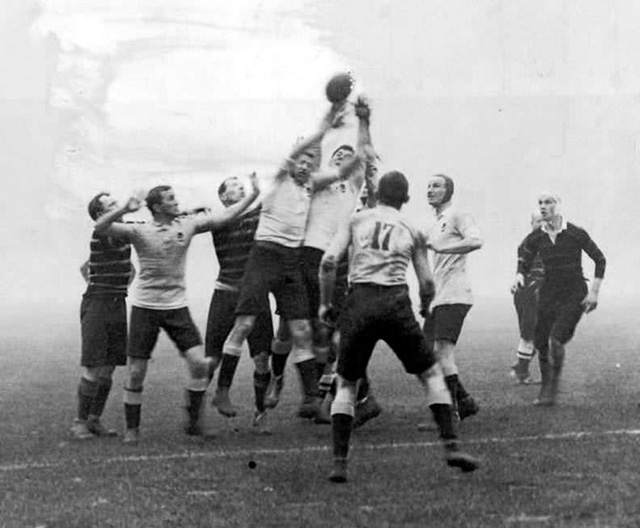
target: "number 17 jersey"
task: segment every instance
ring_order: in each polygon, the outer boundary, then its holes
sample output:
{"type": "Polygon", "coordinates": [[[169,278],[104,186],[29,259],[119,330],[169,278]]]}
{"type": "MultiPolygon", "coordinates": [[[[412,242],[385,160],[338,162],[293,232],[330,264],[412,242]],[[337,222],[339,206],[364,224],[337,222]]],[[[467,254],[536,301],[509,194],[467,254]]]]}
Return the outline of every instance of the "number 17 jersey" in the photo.
{"type": "Polygon", "coordinates": [[[351,231],[351,254],[349,266],[349,280],[350,284],[365,283],[387,286],[405,285],[407,269],[413,258],[414,252],[422,239],[420,233],[409,224],[400,211],[392,207],[384,205],[379,205],[372,209],[366,209],[352,216],[350,227],[351,231]]]}

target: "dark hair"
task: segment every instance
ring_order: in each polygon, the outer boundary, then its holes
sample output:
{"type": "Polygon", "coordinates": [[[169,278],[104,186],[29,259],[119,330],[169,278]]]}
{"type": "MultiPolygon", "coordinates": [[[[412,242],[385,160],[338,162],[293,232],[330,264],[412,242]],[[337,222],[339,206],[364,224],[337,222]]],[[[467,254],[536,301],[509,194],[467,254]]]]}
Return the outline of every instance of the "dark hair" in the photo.
{"type": "Polygon", "coordinates": [[[390,171],[383,175],[380,180],[378,186],[378,197],[379,201],[385,204],[398,209],[409,200],[408,190],[409,185],[405,176],[400,171],[390,171]]]}
{"type": "Polygon", "coordinates": [[[351,152],[352,154],[355,153],[355,150],[351,145],[347,144],[343,144],[334,150],[331,156],[333,158],[336,154],[338,152],[341,150],[347,150],[351,152]]]}
{"type": "Polygon", "coordinates": [[[454,192],[454,183],[452,179],[448,176],[443,174],[437,174],[432,177],[438,177],[444,179],[445,189],[445,194],[442,201],[444,204],[450,201],[454,192]]]}
{"type": "Polygon", "coordinates": [[[168,185],[160,185],[151,189],[148,193],[146,197],[146,205],[152,214],[154,213],[153,206],[158,205],[162,203],[162,193],[172,189],[172,187],[168,185]]]}
{"type": "Polygon", "coordinates": [[[218,188],[218,195],[221,200],[222,196],[226,191],[228,183],[229,182],[233,180],[238,180],[238,176],[230,176],[232,177],[227,177],[220,185],[218,188]]]}
{"type": "Polygon", "coordinates": [[[101,202],[101,198],[105,196],[111,195],[107,192],[101,192],[94,196],[91,200],[88,205],[88,213],[91,218],[95,221],[103,210],[103,205],[101,202]]]}

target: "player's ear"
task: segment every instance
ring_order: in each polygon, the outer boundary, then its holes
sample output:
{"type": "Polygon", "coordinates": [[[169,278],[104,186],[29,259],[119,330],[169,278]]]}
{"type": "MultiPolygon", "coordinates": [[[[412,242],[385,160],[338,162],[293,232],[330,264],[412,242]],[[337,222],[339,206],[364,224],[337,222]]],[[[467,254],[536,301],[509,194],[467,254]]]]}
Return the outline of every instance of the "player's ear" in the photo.
{"type": "Polygon", "coordinates": [[[410,199],[410,195],[408,193],[405,197],[403,204],[404,203],[408,203],[410,199]]]}

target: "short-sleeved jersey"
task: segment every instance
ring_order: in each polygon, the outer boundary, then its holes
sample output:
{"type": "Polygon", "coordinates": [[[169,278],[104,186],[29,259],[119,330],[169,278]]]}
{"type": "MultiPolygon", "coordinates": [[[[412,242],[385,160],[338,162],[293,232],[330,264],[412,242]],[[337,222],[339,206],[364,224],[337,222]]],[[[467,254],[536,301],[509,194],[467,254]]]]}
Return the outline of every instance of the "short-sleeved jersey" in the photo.
{"type": "Polygon", "coordinates": [[[279,176],[280,180],[275,183],[276,187],[267,195],[263,201],[262,209],[258,226],[255,237],[256,241],[272,242],[287,247],[301,247],[303,243],[311,196],[311,188],[307,185],[300,185],[289,175],[279,176]]]}
{"type": "Polygon", "coordinates": [[[399,210],[386,205],[379,205],[371,209],[365,209],[353,215],[350,221],[351,241],[351,253],[349,265],[349,280],[350,284],[365,283],[387,286],[405,285],[407,268],[413,259],[415,249],[422,239],[420,233],[407,221],[399,210]]]}
{"type": "Polygon", "coordinates": [[[305,235],[304,246],[311,247],[326,251],[341,225],[347,222],[351,214],[355,211],[361,191],[363,180],[363,175],[355,175],[345,180],[335,182],[313,194],[311,201],[305,235]]]}
{"type": "Polygon", "coordinates": [[[117,295],[126,296],[128,287],[132,272],[131,258],[131,245],[125,241],[111,237],[97,235],[94,231],[90,244],[90,253],[88,261],[89,280],[85,296],[94,296],[117,295]]]}
{"type": "MultiPolygon", "coordinates": [[[[435,297],[432,303],[432,307],[448,304],[473,304],[473,296],[470,282],[466,271],[467,259],[466,254],[448,254],[434,252],[433,263],[433,273],[435,288],[435,297]]],[[[435,221],[426,231],[427,239],[430,244],[437,245],[441,244],[446,245],[466,237],[480,237],[480,233],[473,219],[470,215],[460,213],[449,207],[436,216],[435,221]]]]}
{"type": "Polygon", "coordinates": [[[201,226],[208,219],[206,215],[177,217],[171,224],[161,224],[154,221],[128,224],[112,224],[109,228],[109,232],[131,242],[137,253],[140,267],[133,295],[132,305],[152,309],[174,309],[187,307],[185,272],[187,251],[194,234],[201,231],[201,226]]]}
{"type": "Polygon", "coordinates": [[[212,230],[212,236],[215,250],[219,265],[219,273],[216,281],[215,288],[225,290],[234,291],[238,290],[254,239],[261,212],[261,207],[256,207],[247,213],[221,227],[212,230]]]}

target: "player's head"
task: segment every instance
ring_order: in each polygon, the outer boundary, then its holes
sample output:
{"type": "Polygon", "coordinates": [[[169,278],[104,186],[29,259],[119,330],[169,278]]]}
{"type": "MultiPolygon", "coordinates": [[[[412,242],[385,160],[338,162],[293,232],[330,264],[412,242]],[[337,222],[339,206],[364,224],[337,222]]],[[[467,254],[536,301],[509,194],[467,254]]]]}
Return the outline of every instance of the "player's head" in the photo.
{"type": "Polygon", "coordinates": [[[534,230],[540,227],[542,227],[541,226],[543,222],[541,214],[539,210],[536,210],[532,212],[530,220],[532,230],[534,230]]]}
{"type": "Polygon", "coordinates": [[[548,221],[560,214],[560,206],[561,200],[559,196],[555,193],[544,191],[538,197],[538,206],[541,217],[543,221],[548,221]]]}
{"type": "Polygon", "coordinates": [[[383,204],[399,209],[409,200],[409,196],[408,192],[409,186],[406,178],[400,171],[391,171],[384,174],[379,181],[377,193],[378,200],[383,204]]]}
{"type": "Polygon", "coordinates": [[[454,192],[454,182],[450,177],[443,174],[436,174],[429,179],[427,194],[428,203],[434,207],[450,202],[454,192]]]}
{"type": "Polygon", "coordinates": [[[225,207],[228,207],[238,202],[244,198],[246,193],[245,188],[241,181],[236,177],[227,177],[220,185],[218,189],[218,196],[225,207]]]}
{"type": "Polygon", "coordinates": [[[355,154],[354,148],[350,145],[344,144],[335,149],[331,156],[329,162],[329,166],[334,167],[338,167],[342,166],[345,162],[353,158],[355,154]]]}
{"type": "Polygon", "coordinates": [[[88,205],[88,214],[94,221],[107,212],[116,208],[118,205],[117,201],[107,192],[101,192],[92,198],[88,205]]]}
{"type": "Polygon", "coordinates": [[[311,150],[307,150],[298,155],[298,157],[294,160],[294,164],[292,176],[295,181],[299,184],[305,184],[309,180],[314,164],[314,154],[311,150]]]}
{"type": "Polygon", "coordinates": [[[147,193],[146,202],[147,207],[153,215],[163,215],[173,217],[177,217],[180,213],[174,191],[171,186],[165,185],[161,185],[153,188],[147,193]]]}

